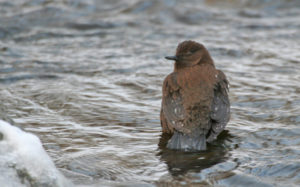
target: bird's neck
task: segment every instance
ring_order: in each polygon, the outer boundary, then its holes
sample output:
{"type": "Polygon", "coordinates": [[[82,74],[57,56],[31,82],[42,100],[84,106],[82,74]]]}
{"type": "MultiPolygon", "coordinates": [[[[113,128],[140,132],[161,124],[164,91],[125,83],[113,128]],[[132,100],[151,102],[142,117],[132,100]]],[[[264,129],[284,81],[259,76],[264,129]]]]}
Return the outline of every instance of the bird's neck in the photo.
{"type": "Polygon", "coordinates": [[[208,51],[204,56],[203,55],[201,59],[197,64],[201,65],[202,64],[208,64],[213,66],[214,68],[215,66],[213,60],[209,54],[208,51]]]}
{"type": "Polygon", "coordinates": [[[192,67],[193,66],[197,64],[192,65],[191,63],[191,65],[186,63],[180,62],[175,62],[174,65],[174,71],[177,71],[188,68],[188,67],[192,67]]]}

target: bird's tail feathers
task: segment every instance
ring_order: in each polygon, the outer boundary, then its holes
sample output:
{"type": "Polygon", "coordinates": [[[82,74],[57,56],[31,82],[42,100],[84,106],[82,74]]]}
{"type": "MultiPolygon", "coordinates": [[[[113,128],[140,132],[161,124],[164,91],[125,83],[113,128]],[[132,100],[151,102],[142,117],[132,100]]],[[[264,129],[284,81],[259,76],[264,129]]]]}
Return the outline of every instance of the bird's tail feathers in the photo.
{"type": "Polygon", "coordinates": [[[205,134],[192,135],[188,135],[177,131],[175,130],[173,135],[169,141],[167,145],[167,148],[171,149],[187,151],[197,151],[206,150],[206,138],[205,134]]]}

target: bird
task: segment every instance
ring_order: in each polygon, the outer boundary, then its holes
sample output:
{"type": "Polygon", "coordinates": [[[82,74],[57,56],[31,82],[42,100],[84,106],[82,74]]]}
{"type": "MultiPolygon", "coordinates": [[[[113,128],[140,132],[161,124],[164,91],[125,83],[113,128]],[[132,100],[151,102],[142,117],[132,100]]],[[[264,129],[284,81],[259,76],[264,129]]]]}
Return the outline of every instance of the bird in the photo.
{"type": "Polygon", "coordinates": [[[164,79],[162,89],[162,98],[160,116],[160,120],[162,129],[162,133],[166,133],[172,135],[167,144],[167,148],[172,149],[186,151],[203,151],[207,149],[207,143],[212,143],[224,129],[230,118],[230,103],[228,95],[229,93],[229,82],[223,72],[215,68],[214,62],[208,51],[203,44],[194,41],[189,40],[178,43],[175,56],[165,56],[167,60],[175,61],[174,66],[174,70],[164,79]]]}

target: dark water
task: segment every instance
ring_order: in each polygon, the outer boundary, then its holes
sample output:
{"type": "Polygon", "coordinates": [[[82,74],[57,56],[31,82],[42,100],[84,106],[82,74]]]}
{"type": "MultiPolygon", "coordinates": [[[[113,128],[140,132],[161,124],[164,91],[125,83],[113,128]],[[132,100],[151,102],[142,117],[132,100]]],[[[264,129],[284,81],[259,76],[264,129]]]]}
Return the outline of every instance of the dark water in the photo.
{"type": "Polygon", "coordinates": [[[0,98],[2,114],[12,119],[25,130],[36,134],[41,140],[46,150],[62,173],[76,185],[117,186],[199,186],[203,185],[236,186],[300,186],[300,181],[300,34],[300,2],[289,0],[229,0],[220,2],[215,0],[198,1],[154,0],[147,1],[137,0],[62,0],[56,1],[48,0],[16,1],[1,0],[0,8],[0,98]],[[162,57],[174,54],[177,43],[190,38],[202,43],[207,47],[215,61],[216,66],[225,72],[231,84],[230,95],[232,116],[226,130],[207,151],[198,153],[185,153],[168,150],[164,146],[166,137],[161,137],[159,115],[161,99],[161,88],[164,77],[172,71],[173,66],[162,57]]]}

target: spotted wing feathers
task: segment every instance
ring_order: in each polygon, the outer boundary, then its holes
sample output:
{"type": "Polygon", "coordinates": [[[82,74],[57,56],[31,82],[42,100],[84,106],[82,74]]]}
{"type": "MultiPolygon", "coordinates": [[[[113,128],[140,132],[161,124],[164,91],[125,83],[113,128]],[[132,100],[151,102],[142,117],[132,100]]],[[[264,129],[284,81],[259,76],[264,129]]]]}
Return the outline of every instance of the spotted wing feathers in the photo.
{"type": "Polygon", "coordinates": [[[171,132],[173,132],[174,127],[177,131],[181,132],[184,132],[183,126],[183,122],[185,118],[185,109],[184,111],[182,96],[180,92],[180,88],[177,83],[176,80],[176,73],[171,73],[166,79],[164,83],[163,90],[162,112],[162,114],[165,119],[164,125],[168,127],[171,132]]]}
{"type": "Polygon", "coordinates": [[[212,124],[207,141],[210,142],[214,140],[224,129],[230,118],[230,104],[228,96],[228,90],[229,90],[228,86],[229,84],[224,73],[222,71],[218,71],[217,77],[217,81],[214,90],[214,97],[211,108],[211,116],[210,114],[212,124]]]}

